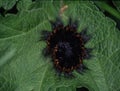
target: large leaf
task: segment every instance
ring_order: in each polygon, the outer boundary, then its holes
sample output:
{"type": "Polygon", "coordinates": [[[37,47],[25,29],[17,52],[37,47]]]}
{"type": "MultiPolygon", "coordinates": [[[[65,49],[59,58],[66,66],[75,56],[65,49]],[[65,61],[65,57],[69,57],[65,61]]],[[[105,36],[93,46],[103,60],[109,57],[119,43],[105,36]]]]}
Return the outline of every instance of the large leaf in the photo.
{"type": "MultiPolygon", "coordinates": [[[[62,77],[59,78],[55,73],[52,62],[51,63],[50,58],[45,58],[42,54],[42,50],[46,47],[46,43],[42,41],[39,41],[40,35],[41,37],[40,31],[44,29],[51,31],[51,27],[48,20],[55,19],[58,15],[59,10],[62,2],[56,1],[48,1],[46,2],[37,0],[33,2],[30,0],[22,0],[18,2],[17,7],[19,11],[16,15],[8,14],[4,17],[0,16],[0,91],[76,91],[76,88],[82,86],[86,87],[91,91],[119,91],[120,89],[119,84],[120,86],[120,61],[119,63],[120,55],[120,31],[117,30],[115,26],[115,22],[108,18],[103,15],[95,6],[92,2],[88,2],[76,1],[72,2],[68,1],[62,3],[69,6],[63,13],[62,18],[65,23],[68,21],[68,17],[72,17],[76,19],[80,20],[78,31],[81,31],[83,28],[88,27],[88,33],[92,35],[92,38],[86,46],[87,47],[94,47],[93,53],[94,57],[89,60],[84,60],[84,64],[91,70],[88,70],[82,75],[74,71],[75,78],[69,79],[62,77]]],[[[7,3],[10,0],[6,0],[7,3]]]]}

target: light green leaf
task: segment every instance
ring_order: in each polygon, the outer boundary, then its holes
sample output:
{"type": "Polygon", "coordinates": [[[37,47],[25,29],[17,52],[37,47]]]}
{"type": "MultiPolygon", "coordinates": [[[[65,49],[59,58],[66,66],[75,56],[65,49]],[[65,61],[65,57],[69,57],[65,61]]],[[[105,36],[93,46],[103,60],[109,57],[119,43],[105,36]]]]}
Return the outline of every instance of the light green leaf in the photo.
{"type": "Polygon", "coordinates": [[[47,1],[45,2],[37,0],[34,2],[30,2],[30,0],[21,0],[21,2],[18,2],[19,13],[15,15],[9,14],[4,17],[0,16],[0,66],[1,64],[0,73],[0,91],[76,91],[76,88],[84,86],[88,88],[91,91],[119,91],[120,89],[119,84],[120,86],[120,61],[119,63],[120,57],[120,31],[117,30],[115,26],[115,22],[108,18],[104,16],[94,4],[94,3],[87,1],[69,1],[63,2],[64,5],[68,5],[68,9],[63,12],[62,19],[66,24],[70,16],[76,19],[80,20],[78,31],[81,31],[83,28],[88,27],[88,33],[93,36],[86,46],[89,47],[94,48],[92,55],[96,56],[89,60],[84,60],[84,64],[91,70],[88,70],[82,75],[74,71],[75,78],[69,79],[63,77],[59,77],[55,75],[55,71],[52,63],[49,58],[44,58],[42,51],[45,47],[46,43],[42,41],[39,41],[41,35],[40,32],[42,29],[51,31],[51,27],[49,21],[50,19],[54,20],[58,15],[61,4],[59,1],[47,1]],[[3,61],[5,65],[2,66],[3,61]],[[5,49],[8,48],[9,50],[5,49]]]}
{"type": "Polygon", "coordinates": [[[14,5],[16,1],[17,0],[0,0],[0,7],[3,7],[8,10],[9,9],[13,7],[11,6],[15,6],[14,5]]]}

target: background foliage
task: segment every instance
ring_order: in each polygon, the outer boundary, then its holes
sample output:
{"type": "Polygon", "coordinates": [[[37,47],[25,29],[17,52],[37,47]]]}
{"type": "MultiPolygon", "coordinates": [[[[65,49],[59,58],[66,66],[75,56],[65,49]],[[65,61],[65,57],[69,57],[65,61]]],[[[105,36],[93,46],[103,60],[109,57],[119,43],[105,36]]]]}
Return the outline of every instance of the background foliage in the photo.
{"type": "MultiPolygon", "coordinates": [[[[120,74],[120,35],[120,31],[116,27],[116,23],[111,19],[105,16],[96,6],[94,2],[90,1],[62,1],[64,2],[58,1],[43,1],[35,0],[37,1],[25,0],[18,0],[20,1],[12,0],[0,0],[0,6],[6,10],[0,15],[0,91],[76,91],[76,88],[84,86],[90,90],[88,91],[120,91],[120,78],[119,80],[120,74]],[[78,30],[79,32],[84,28],[88,27],[88,33],[92,35],[92,38],[86,46],[94,49],[92,53],[95,56],[89,60],[84,60],[84,64],[91,70],[88,70],[82,75],[74,71],[75,79],[69,79],[63,77],[63,76],[59,78],[55,73],[52,63],[49,58],[45,58],[42,54],[43,47],[44,49],[46,45],[44,41],[39,41],[41,35],[40,32],[43,29],[51,31],[51,27],[48,20],[54,20],[56,16],[58,16],[59,11],[62,5],[68,5],[68,9],[63,12],[62,19],[64,22],[66,24],[70,15],[73,19],[77,19],[80,21],[78,30]],[[19,11],[15,13],[17,14],[11,13],[7,13],[17,2],[16,9],[19,11]]],[[[119,6],[118,9],[119,11],[119,6]]]]}

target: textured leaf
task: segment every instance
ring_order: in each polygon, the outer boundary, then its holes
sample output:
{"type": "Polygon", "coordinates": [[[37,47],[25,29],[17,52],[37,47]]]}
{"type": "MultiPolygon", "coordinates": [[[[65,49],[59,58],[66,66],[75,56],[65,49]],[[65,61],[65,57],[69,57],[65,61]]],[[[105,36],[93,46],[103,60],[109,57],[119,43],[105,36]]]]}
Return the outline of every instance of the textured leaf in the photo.
{"type": "MultiPolygon", "coordinates": [[[[54,20],[58,15],[60,7],[62,3],[58,1],[48,1],[46,2],[37,0],[33,2],[29,0],[21,0],[17,6],[19,11],[16,15],[8,14],[4,17],[0,16],[0,91],[76,91],[76,88],[83,86],[88,88],[91,91],[119,91],[120,79],[119,80],[120,74],[120,61],[119,63],[120,55],[120,31],[117,30],[115,26],[115,22],[108,18],[104,16],[102,12],[101,13],[92,2],[86,1],[87,2],[79,1],[73,1],[75,2],[69,1],[63,2],[64,5],[68,5],[68,8],[64,12],[62,16],[63,22],[64,20],[65,24],[70,16],[76,19],[80,20],[79,26],[78,30],[80,31],[88,26],[88,33],[93,36],[91,40],[86,46],[89,47],[94,48],[93,55],[96,56],[89,60],[84,60],[84,64],[91,70],[87,70],[83,75],[74,72],[76,78],[70,79],[56,76],[55,73],[52,62],[51,63],[50,58],[45,58],[42,54],[42,50],[46,47],[46,43],[42,41],[38,41],[41,35],[40,32],[42,29],[51,31],[51,27],[49,21],[50,20],[54,20]]],[[[7,4],[9,1],[6,0],[7,4]]]]}

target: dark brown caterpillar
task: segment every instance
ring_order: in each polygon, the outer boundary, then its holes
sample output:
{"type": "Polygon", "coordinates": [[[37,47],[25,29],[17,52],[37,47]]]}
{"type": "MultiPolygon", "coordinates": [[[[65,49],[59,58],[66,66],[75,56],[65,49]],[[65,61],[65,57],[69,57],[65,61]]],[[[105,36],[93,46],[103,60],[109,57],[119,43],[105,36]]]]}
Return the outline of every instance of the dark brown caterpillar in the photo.
{"type": "Polygon", "coordinates": [[[41,39],[47,42],[47,46],[45,50],[45,56],[51,56],[54,67],[59,74],[64,73],[66,77],[67,76],[73,76],[72,74],[73,70],[75,70],[82,74],[83,70],[88,68],[83,64],[83,60],[91,58],[91,54],[90,53],[92,50],[92,48],[85,48],[85,44],[89,41],[91,37],[88,35],[87,34],[87,29],[82,30],[79,34],[77,31],[78,25],[78,21],[74,21],[74,23],[70,17],[69,20],[68,25],[64,26],[63,23],[60,18],[57,18],[55,22],[51,21],[50,22],[52,27],[52,31],[50,32],[46,31],[48,30],[43,30],[41,39]]]}

